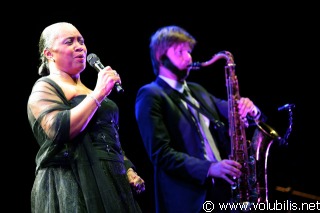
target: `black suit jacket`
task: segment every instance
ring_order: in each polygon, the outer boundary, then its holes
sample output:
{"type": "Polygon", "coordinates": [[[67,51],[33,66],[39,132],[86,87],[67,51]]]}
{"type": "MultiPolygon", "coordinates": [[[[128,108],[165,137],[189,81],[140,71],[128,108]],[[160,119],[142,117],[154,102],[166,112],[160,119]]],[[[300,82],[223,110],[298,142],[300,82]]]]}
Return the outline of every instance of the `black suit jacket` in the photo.
{"type": "MultiPolygon", "coordinates": [[[[208,187],[208,183],[212,183],[207,177],[207,173],[211,163],[204,158],[204,152],[200,137],[196,127],[192,121],[191,115],[182,102],[180,93],[173,89],[161,78],[157,78],[155,81],[140,88],[136,98],[135,115],[145,148],[154,168],[155,199],[156,213],[176,213],[180,212],[187,213],[196,213],[200,211],[205,200],[208,187]]],[[[227,158],[229,147],[228,148],[229,140],[225,137],[227,132],[227,123],[228,110],[227,101],[219,99],[210,94],[200,84],[187,82],[192,94],[198,101],[212,121],[210,125],[212,127],[216,126],[217,121],[222,121],[225,125],[220,128],[210,128],[217,144],[222,158],[227,158]]],[[[227,185],[226,191],[231,190],[229,185],[227,185]]],[[[216,185],[220,181],[225,182],[224,180],[217,180],[216,185]]]]}

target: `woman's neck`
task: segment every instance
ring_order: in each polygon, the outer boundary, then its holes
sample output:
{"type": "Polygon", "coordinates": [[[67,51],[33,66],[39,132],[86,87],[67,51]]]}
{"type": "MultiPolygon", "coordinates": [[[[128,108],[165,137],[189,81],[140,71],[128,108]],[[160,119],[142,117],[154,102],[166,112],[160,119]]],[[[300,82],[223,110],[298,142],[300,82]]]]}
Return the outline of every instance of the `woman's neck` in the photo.
{"type": "Polygon", "coordinates": [[[50,75],[48,75],[55,79],[60,80],[66,83],[70,83],[74,85],[81,83],[80,76],[79,74],[75,75],[71,75],[67,73],[60,71],[50,71],[50,75]]]}

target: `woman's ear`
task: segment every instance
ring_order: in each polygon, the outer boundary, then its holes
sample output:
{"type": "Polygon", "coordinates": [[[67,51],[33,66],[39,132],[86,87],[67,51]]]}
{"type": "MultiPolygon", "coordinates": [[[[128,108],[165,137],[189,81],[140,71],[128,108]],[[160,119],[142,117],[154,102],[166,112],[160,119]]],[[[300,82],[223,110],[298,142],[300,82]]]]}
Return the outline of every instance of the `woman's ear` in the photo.
{"type": "Polygon", "coordinates": [[[44,51],[44,56],[48,59],[46,60],[51,60],[53,57],[53,55],[49,49],[45,48],[44,51]]]}

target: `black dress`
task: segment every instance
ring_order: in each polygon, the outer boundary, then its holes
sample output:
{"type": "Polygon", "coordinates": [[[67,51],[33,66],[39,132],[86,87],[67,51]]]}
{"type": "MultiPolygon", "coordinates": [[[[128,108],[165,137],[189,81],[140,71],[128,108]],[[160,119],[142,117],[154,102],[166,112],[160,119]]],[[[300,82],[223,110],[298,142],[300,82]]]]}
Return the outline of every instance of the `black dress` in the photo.
{"type": "Polygon", "coordinates": [[[47,78],[42,78],[36,82],[44,85],[40,90],[35,86],[28,100],[28,118],[35,137],[40,147],[36,157],[36,175],[31,194],[31,209],[33,213],[44,213],[49,212],[70,213],[75,212],[80,213],[84,212],[101,213],[107,212],[128,213],[140,213],[141,211],[127,179],[126,171],[130,167],[135,167],[125,156],[120,143],[118,131],[118,107],[112,100],[108,99],[104,100],[85,130],[73,140],[69,140],[70,109],[79,104],[86,96],[84,95],[78,96],[68,101],[57,84],[47,78]],[[49,133],[45,134],[40,124],[46,116],[52,116],[52,122],[48,122],[49,133]],[[36,111],[32,109],[38,104],[42,104],[41,110],[36,111]]]}

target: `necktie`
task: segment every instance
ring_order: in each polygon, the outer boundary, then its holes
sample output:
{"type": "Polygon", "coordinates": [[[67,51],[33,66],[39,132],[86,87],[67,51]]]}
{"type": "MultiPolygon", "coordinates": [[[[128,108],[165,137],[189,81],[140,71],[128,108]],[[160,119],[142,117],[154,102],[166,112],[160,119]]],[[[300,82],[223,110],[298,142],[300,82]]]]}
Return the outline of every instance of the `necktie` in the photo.
{"type": "MultiPolygon", "coordinates": [[[[208,126],[205,123],[204,119],[204,115],[203,115],[196,110],[192,105],[187,103],[187,107],[188,109],[191,113],[199,128],[201,135],[203,139],[205,151],[205,156],[208,160],[213,161],[220,161],[221,159],[220,154],[218,150],[208,126]]],[[[190,91],[188,87],[184,86],[184,90],[183,93],[186,97],[188,99],[197,107],[199,107],[199,103],[192,97],[190,91]]]]}

